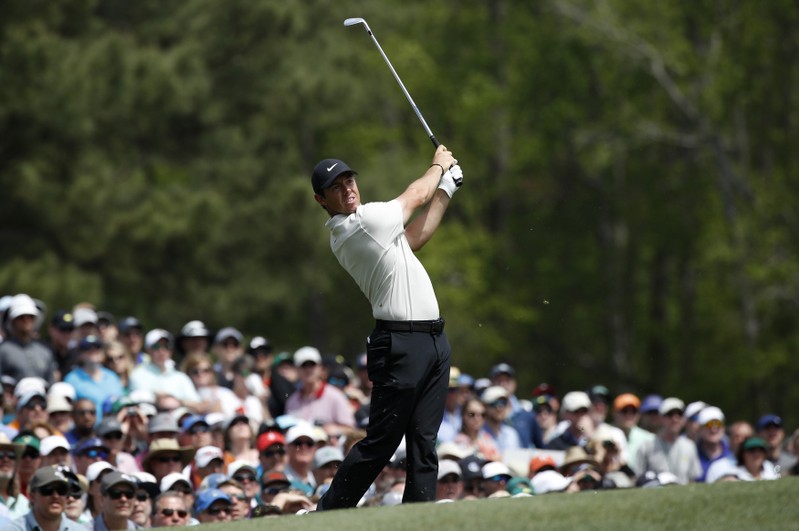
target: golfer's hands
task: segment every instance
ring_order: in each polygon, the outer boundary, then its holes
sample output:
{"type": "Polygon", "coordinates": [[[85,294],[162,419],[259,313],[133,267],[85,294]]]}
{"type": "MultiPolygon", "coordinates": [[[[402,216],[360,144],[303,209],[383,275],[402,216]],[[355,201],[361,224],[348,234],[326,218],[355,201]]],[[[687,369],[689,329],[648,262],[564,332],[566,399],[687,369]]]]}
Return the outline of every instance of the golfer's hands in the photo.
{"type": "Polygon", "coordinates": [[[450,168],[458,163],[453,154],[444,146],[440,145],[436,150],[435,154],[432,161],[432,165],[436,165],[441,167],[442,173],[446,172],[450,168]]]}
{"type": "Polygon", "coordinates": [[[459,165],[455,165],[442,175],[438,188],[441,189],[451,198],[463,182],[463,174],[459,165]]]}

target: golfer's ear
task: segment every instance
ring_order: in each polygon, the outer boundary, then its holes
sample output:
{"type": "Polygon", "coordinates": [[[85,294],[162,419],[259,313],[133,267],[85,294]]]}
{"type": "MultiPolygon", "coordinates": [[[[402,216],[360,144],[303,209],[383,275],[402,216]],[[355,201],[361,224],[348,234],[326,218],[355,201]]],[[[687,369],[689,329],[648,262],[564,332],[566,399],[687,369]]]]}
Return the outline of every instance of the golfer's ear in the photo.
{"type": "Polygon", "coordinates": [[[314,194],[314,198],[319,205],[325,210],[327,211],[325,198],[321,195],[319,194],[314,194]]]}

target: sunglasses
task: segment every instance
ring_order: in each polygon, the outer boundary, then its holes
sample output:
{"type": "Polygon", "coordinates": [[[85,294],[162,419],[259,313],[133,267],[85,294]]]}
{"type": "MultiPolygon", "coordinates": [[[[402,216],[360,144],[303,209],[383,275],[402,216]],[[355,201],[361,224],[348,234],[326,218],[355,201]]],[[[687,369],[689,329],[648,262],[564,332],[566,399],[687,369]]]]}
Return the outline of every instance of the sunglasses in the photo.
{"type": "Polygon", "coordinates": [[[203,367],[201,368],[196,368],[191,370],[190,373],[191,375],[196,376],[213,372],[211,368],[209,367],[203,367]]]}
{"type": "Polygon", "coordinates": [[[245,475],[235,475],[234,474],[233,479],[241,483],[255,482],[257,478],[253,475],[247,474],[243,474],[245,475]]]}
{"type": "Polygon", "coordinates": [[[120,440],[124,437],[123,436],[122,432],[112,432],[102,436],[102,438],[106,439],[115,440],[120,440]]]}
{"type": "Polygon", "coordinates": [[[503,408],[507,406],[508,404],[508,400],[504,399],[500,399],[495,401],[490,404],[491,407],[498,408],[503,408]]]}
{"type": "Polygon", "coordinates": [[[22,458],[33,459],[38,459],[40,456],[40,452],[34,449],[26,449],[22,455],[22,458]]]}
{"type": "Polygon", "coordinates": [[[91,449],[81,453],[80,455],[84,457],[94,459],[98,458],[104,461],[108,456],[108,452],[104,450],[98,449],[91,449]]]}
{"type": "Polygon", "coordinates": [[[273,496],[288,489],[288,486],[275,486],[273,487],[266,487],[262,488],[263,493],[268,495],[272,495],[273,496]]]}
{"type": "Polygon", "coordinates": [[[50,485],[46,485],[37,489],[39,493],[44,496],[52,496],[53,494],[57,494],[60,496],[66,496],[68,490],[68,486],[65,482],[60,484],[50,485]]]}
{"type": "Polygon", "coordinates": [[[81,497],[83,493],[81,486],[77,483],[70,481],[68,491],[67,489],[66,497],[71,497],[69,498],[77,499],[81,497]]]}
{"type": "Polygon", "coordinates": [[[266,450],[262,451],[260,455],[263,457],[267,458],[271,458],[279,455],[280,457],[285,456],[286,452],[284,448],[277,448],[279,449],[271,450],[266,450]]]}
{"type": "Polygon", "coordinates": [[[24,407],[26,409],[34,409],[38,408],[44,410],[46,407],[46,402],[36,400],[38,401],[32,401],[27,403],[24,407]]]}
{"type": "Polygon", "coordinates": [[[160,463],[181,462],[181,460],[180,456],[161,456],[154,459],[154,460],[160,463]]]}
{"type": "Polygon", "coordinates": [[[180,509],[176,510],[171,508],[165,508],[160,511],[163,516],[168,517],[172,517],[175,513],[181,518],[186,518],[188,514],[188,511],[180,509]]]}
{"type": "Polygon", "coordinates": [[[73,413],[77,416],[96,416],[96,411],[93,409],[75,409],[73,413]]]}
{"type": "Polygon", "coordinates": [[[127,499],[130,500],[134,499],[134,493],[129,490],[108,490],[108,496],[113,500],[120,500],[123,496],[127,499]]]}
{"type": "Polygon", "coordinates": [[[144,502],[151,498],[150,497],[146,492],[138,492],[135,497],[137,501],[142,502],[144,502]]]}
{"type": "Polygon", "coordinates": [[[719,420],[711,420],[704,424],[705,429],[706,428],[723,428],[725,423],[719,420]]]}
{"type": "Polygon", "coordinates": [[[624,415],[633,415],[637,413],[638,411],[636,408],[627,406],[629,407],[625,407],[620,410],[620,413],[624,415]]]}
{"type": "Polygon", "coordinates": [[[226,514],[230,514],[230,508],[226,507],[218,507],[216,508],[209,508],[206,512],[211,515],[214,516],[218,515],[222,513],[226,514]]]}
{"type": "Polygon", "coordinates": [[[208,426],[201,424],[200,425],[196,425],[192,427],[189,431],[190,436],[191,435],[195,435],[199,433],[208,433],[210,430],[209,426],[208,426]]]}
{"type": "Polygon", "coordinates": [[[315,446],[315,444],[313,441],[305,440],[299,440],[291,443],[294,447],[298,448],[303,447],[309,448],[315,446]]]}
{"type": "Polygon", "coordinates": [[[0,460],[5,459],[15,460],[16,458],[16,453],[12,451],[8,451],[4,452],[0,452],[0,460]]]}

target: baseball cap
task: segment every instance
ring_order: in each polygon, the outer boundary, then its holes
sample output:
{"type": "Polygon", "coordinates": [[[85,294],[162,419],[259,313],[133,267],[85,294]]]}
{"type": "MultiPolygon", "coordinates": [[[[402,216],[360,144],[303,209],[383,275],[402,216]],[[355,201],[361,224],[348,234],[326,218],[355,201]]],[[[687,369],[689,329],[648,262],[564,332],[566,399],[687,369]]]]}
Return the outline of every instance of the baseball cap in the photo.
{"type": "Polygon", "coordinates": [[[268,339],[262,336],[256,336],[251,339],[248,346],[248,352],[253,353],[259,349],[263,349],[268,352],[272,352],[272,347],[268,339]]]}
{"type": "Polygon", "coordinates": [[[534,388],[532,392],[532,397],[545,396],[556,396],[557,394],[555,387],[548,383],[541,383],[534,388]]]}
{"type": "Polygon", "coordinates": [[[697,420],[697,416],[704,408],[708,407],[708,404],[702,401],[696,401],[688,404],[685,409],[685,417],[691,420],[697,420]]]}
{"type": "Polygon", "coordinates": [[[241,484],[236,480],[223,473],[212,473],[205,477],[201,482],[198,490],[213,489],[218,489],[227,484],[235,485],[241,488],[241,484]]]}
{"type": "Polygon", "coordinates": [[[44,379],[37,377],[23,377],[16,383],[13,396],[20,397],[30,392],[35,391],[42,396],[46,396],[46,389],[47,383],[44,379]]]}
{"type": "Polygon", "coordinates": [[[137,483],[136,479],[131,475],[115,470],[103,476],[100,485],[100,490],[102,494],[107,494],[112,487],[122,484],[128,485],[135,490],[137,483]]]}
{"type": "Polygon", "coordinates": [[[464,481],[482,478],[482,467],[485,461],[476,455],[471,455],[459,461],[464,481]]]}
{"type": "Polygon", "coordinates": [[[89,482],[92,482],[98,479],[99,476],[106,470],[116,470],[116,468],[107,461],[98,461],[89,465],[86,470],[86,477],[89,482]]]}
{"type": "Polygon", "coordinates": [[[775,414],[766,414],[761,416],[757,423],[757,431],[761,431],[770,425],[774,425],[778,427],[783,427],[783,421],[781,417],[775,414]]]}
{"type": "Polygon", "coordinates": [[[52,435],[42,439],[40,443],[40,452],[42,456],[48,456],[55,450],[59,448],[63,449],[69,452],[70,448],[70,445],[66,438],[60,435],[52,435]]]}
{"type": "Polygon", "coordinates": [[[96,311],[90,308],[84,307],[79,307],[74,310],[73,314],[75,326],[77,328],[87,324],[98,325],[98,317],[96,311]]]}
{"type": "Polygon", "coordinates": [[[210,330],[207,327],[202,321],[198,320],[193,320],[188,322],[181,328],[180,337],[206,337],[210,338],[211,336],[210,330]]]}
{"type": "Polygon", "coordinates": [[[117,326],[119,332],[123,333],[131,329],[143,329],[143,326],[139,319],[133,316],[126,316],[120,320],[117,326]]]}
{"type": "Polygon", "coordinates": [[[65,396],[48,396],[47,399],[47,410],[48,414],[63,412],[70,412],[74,409],[71,403],[65,396]]]}
{"type": "Polygon", "coordinates": [[[602,385],[593,385],[588,391],[588,395],[592,402],[600,401],[609,402],[610,395],[610,391],[606,386],[602,385]]]}
{"type": "Polygon", "coordinates": [[[286,441],[284,435],[278,432],[272,431],[268,431],[259,435],[257,439],[256,446],[259,452],[261,452],[273,445],[278,444],[285,444],[286,441]]]}
{"type": "Polygon", "coordinates": [[[71,452],[75,455],[79,455],[89,450],[94,449],[104,449],[107,453],[108,449],[104,444],[101,439],[97,437],[90,437],[82,440],[75,444],[71,452]]]}
{"type": "Polygon", "coordinates": [[[192,414],[184,419],[181,425],[182,432],[185,433],[189,432],[195,425],[200,424],[204,424],[208,427],[208,424],[204,417],[200,415],[196,415],[192,414]]]}
{"type": "Polygon", "coordinates": [[[29,490],[34,490],[53,483],[67,483],[68,480],[65,474],[58,468],[50,466],[45,466],[36,470],[29,482],[29,490]]]}
{"type": "Polygon", "coordinates": [[[214,340],[215,343],[221,343],[227,339],[235,339],[240,345],[243,340],[243,336],[240,331],[233,327],[225,327],[220,330],[217,333],[214,340]]]}
{"type": "Polygon", "coordinates": [[[130,474],[135,478],[138,488],[144,489],[153,500],[161,492],[156,478],[152,474],[145,472],[135,472],[130,474]]]}
{"type": "Polygon", "coordinates": [[[535,494],[539,495],[551,492],[560,492],[566,489],[571,484],[572,479],[564,476],[555,470],[544,470],[534,476],[531,480],[531,485],[535,494]]]}
{"type": "Polygon", "coordinates": [[[455,474],[460,480],[463,476],[460,465],[455,461],[448,459],[440,460],[438,470],[437,479],[440,480],[446,476],[451,474],[455,474]]]}
{"type": "Polygon", "coordinates": [[[11,299],[8,309],[8,320],[12,321],[18,317],[25,315],[30,315],[37,318],[37,325],[41,317],[42,312],[35,302],[28,294],[17,294],[11,299]]]}
{"type": "Polygon", "coordinates": [[[641,405],[640,399],[635,395],[631,393],[623,393],[616,397],[613,403],[613,409],[616,411],[620,411],[627,407],[632,407],[636,409],[640,409],[641,405]]]}
{"type": "Polygon", "coordinates": [[[19,397],[16,407],[17,411],[21,410],[23,408],[29,404],[33,399],[38,397],[46,401],[46,397],[44,393],[33,390],[35,391],[30,391],[19,397]]]}
{"type": "Polygon", "coordinates": [[[229,463],[227,466],[227,473],[229,477],[233,477],[238,471],[250,470],[253,474],[257,474],[257,468],[250,462],[239,459],[229,463]]]}
{"type": "Polygon", "coordinates": [[[96,431],[98,436],[102,438],[107,436],[113,433],[122,433],[122,426],[120,422],[116,417],[112,416],[105,416],[98,426],[96,431]]]}
{"type": "Polygon", "coordinates": [[[513,477],[508,467],[504,463],[495,461],[486,463],[482,468],[482,475],[483,479],[490,479],[499,476],[507,476],[507,478],[513,477]]]}
{"type": "Polygon", "coordinates": [[[325,446],[316,450],[313,457],[313,469],[318,469],[330,463],[337,462],[343,462],[344,456],[342,452],[339,448],[331,446],[325,446]]]}
{"type": "Polygon", "coordinates": [[[322,358],[318,349],[310,346],[305,346],[297,350],[294,354],[294,364],[298,367],[307,362],[312,362],[318,364],[322,364],[322,358]]]}
{"type": "Polygon", "coordinates": [[[436,451],[439,459],[445,459],[448,457],[452,457],[459,460],[471,455],[472,451],[452,441],[448,441],[439,445],[436,451]]]}
{"type": "Polygon", "coordinates": [[[306,437],[315,440],[315,434],[312,426],[308,422],[302,421],[289,428],[286,434],[286,443],[290,444],[302,437],[306,437]]]}
{"type": "Polygon", "coordinates": [[[580,391],[573,391],[568,393],[563,397],[562,406],[564,411],[569,412],[574,412],[583,408],[590,408],[591,405],[591,401],[587,393],[580,391]]]}
{"type": "Polygon", "coordinates": [[[103,343],[101,339],[97,336],[93,335],[88,335],[80,340],[78,344],[78,350],[82,352],[94,349],[103,349],[103,343]]]}
{"type": "Polygon", "coordinates": [[[517,372],[509,364],[505,363],[500,363],[494,366],[493,366],[490,372],[490,378],[493,379],[501,374],[506,374],[510,376],[515,378],[517,372]]]}
{"type": "Polygon", "coordinates": [[[105,326],[109,326],[114,320],[114,315],[107,311],[98,311],[97,314],[98,320],[98,324],[102,324],[105,326]]]}
{"type": "Polygon", "coordinates": [[[58,310],[51,319],[51,325],[63,331],[69,331],[75,329],[74,318],[72,313],[66,310],[58,310]]]}
{"type": "Polygon", "coordinates": [[[658,412],[661,404],[663,400],[661,396],[656,394],[652,394],[646,396],[641,403],[640,409],[641,413],[658,412]]]}
{"type": "Polygon", "coordinates": [[[222,450],[218,447],[209,445],[199,448],[196,453],[194,459],[196,466],[202,468],[207,466],[215,459],[224,460],[224,456],[222,450]]]}
{"type": "Polygon", "coordinates": [[[481,401],[485,404],[490,404],[498,400],[503,398],[508,399],[508,391],[504,387],[498,386],[491,386],[486,389],[481,395],[481,401]]]}
{"type": "Polygon", "coordinates": [[[166,339],[168,342],[168,348],[172,349],[173,342],[173,338],[170,333],[163,329],[155,329],[148,331],[145,337],[145,349],[151,349],[160,341],[166,339]]]}
{"type": "Polygon", "coordinates": [[[180,472],[174,472],[169,474],[168,474],[162,478],[159,486],[162,493],[172,489],[177,483],[182,482],[187,486],[193,491],[194,490],[189,480],[180,472]]]}
{"type": "Polygon", "coordinates": [[[712,406],[708,406],[703,409],[698,413],[697,417],[697,421],[700,425],[704,425],[712,421],[718,421],[725,422],[725,417],[722,411],[718,407],[712,406]]]}
{"type": "Polygon", "coordinates": [[[205,511],[216,501],[223,500],[229,504],[231,503],[230,497],[224,492],[218,489],[211,488],[200,491],[195,502],[195,507],[196,513],[201,513],[205,511]]]}
{"type": "Polygon", "coordinates": [[[327,158],[320,161],[315,167],[311,179],[312,187],[314,192],[321,195],[323,190],[331,186],[334,180],[339,176],[345,173],[358,174],[345,163],[338,159],[327,158]]]}
{"type": "Polygon", "coordinates": [[[73,401],[76,397],[76,393],[75,389],[71,384],[64,382],[54,382],[47,392],[47,397],[50,398],[56,397],[68,399],[69,401],[73,401]]]}
{"type": "Polygon", "coordinates": [[[768,446],[765,440],[759,437],[749,437],[742,443],[741,447],[744,451],[752,449],[761,449],[767,452],[768,446]]]}
{"type": "Polygon", "coordinates": [[[522,477],[514,477],[506,484],[506,489],[511,496],[532,495],[533,493],[532,487],[529,479],[522,477]]]}
{"type": "Polygon", "coordinates": [[[152,434],[153,433],[165,432],[178,433],[180,432],[177,421],[171,413],[167,412],[157,414],[151,418],[148,424],[148,432],[152,434]]]}
{"type": "Polygon", "coordinates": [[[286,485],[284,486],[289,486],[290,482],[284,472],[269,472],[262,475],[261,480],[261,485],[263,486],[272,485],[278,483],[286,485]]]}
{"type": "Polygon", "coordinates": [[[677,398],[673,397],[668,398],[664,399],[659,408],[659,412],[661,415],[665,415],[672,411],[677,410],[683,413],[685,409],[685,405],[683,401],[677,398]]]}
{"type": "Polygon", "coordinates": [[[533,456],[529,464],[529,474],[533,476],[545,470],[557,470],[558,466],[554,459],[551,455],[546,455],[541,454],[533,456]]]}
{"type": "Polygon", "coordinates": [[[40,451],[40,440],[35,436],[27,434],[15,436],[12,441],[13,443],[33,448],[37,451],[40,451]]]}

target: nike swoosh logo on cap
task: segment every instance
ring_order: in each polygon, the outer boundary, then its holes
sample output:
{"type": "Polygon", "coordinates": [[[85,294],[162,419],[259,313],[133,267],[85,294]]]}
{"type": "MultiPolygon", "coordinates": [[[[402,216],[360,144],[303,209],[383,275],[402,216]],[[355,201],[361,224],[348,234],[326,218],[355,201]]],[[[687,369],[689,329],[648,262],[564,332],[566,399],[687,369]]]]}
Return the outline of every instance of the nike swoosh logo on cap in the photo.
{"type": "Polygon", "coordinates": [[[327,169],[328,172],[332,171],[338,164],[338,163],[339,162],[335,163],[327,169]]]}

